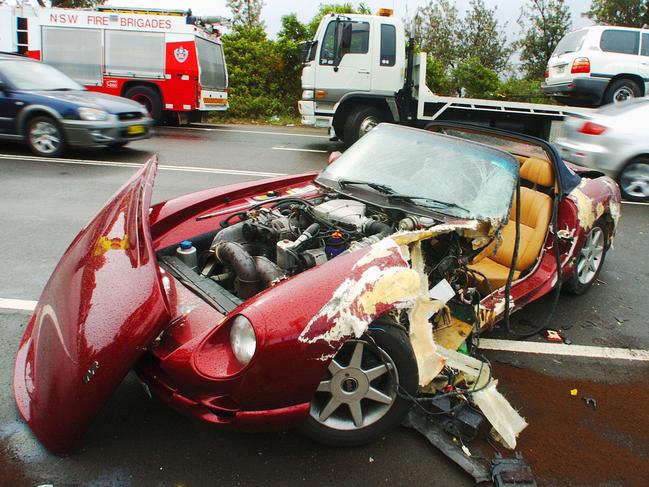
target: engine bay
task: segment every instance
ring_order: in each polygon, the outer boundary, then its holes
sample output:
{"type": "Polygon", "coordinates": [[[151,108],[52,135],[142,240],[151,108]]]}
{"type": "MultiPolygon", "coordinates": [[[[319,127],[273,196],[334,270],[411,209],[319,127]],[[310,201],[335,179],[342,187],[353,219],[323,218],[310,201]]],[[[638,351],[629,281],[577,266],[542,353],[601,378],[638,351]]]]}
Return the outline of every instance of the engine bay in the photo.
{"type": "MultiPolygon", "coordinates": [[[[408,214],[402,210],[376,206],[333,192],[312,199],[293,197],[283,197],[255,204],[246,211],[234,213],[219,223],[218,228],[207,238],[198,238],[180,243],[179,247],[168,248],[168,256],[173,250],[176,258],[201,277],[215,283],[240,300],[244,301],[287,278],[319,265],[324,264],[340,255],[371,245],[397,232],[425,229],[440,223],[431,218],[408,214]]],[[[453,231],[428,241],[423,250],[431,288],[444,279],[462,289],[459,296],[467,295],[463,300],[468,303],[473,303],[480,298],[468,295],[476,292],[467,265],[482,249],[474,249],[470,240],[453,231]]]]}

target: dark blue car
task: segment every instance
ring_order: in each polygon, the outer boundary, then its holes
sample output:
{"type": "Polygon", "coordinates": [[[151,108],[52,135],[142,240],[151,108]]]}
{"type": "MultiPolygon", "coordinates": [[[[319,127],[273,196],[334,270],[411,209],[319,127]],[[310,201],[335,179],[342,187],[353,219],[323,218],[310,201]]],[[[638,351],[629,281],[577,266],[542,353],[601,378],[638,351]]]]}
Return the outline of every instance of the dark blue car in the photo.
{"type": "Polygon", "coordinates": [[[133,140],[150,137],[150,129],[153,122],[143,106],[129,99],[89,91],[53,67],[30,59],[9,55],[0,55],[0,139],[12,139],[25,140],[36,155],[53,157],[61,155],[68,147],[122,146],[133,140]]]}

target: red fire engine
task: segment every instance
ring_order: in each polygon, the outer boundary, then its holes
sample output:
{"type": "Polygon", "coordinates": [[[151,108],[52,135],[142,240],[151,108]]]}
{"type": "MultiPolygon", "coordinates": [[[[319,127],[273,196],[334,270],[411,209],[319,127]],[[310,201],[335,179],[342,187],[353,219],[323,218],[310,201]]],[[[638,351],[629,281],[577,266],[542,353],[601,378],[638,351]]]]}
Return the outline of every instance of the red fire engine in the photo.
{"type": "Polygon", "coordinates": [[[154,119],[159,122],[170,118],[182,123],[199,120],[204,112],[218,110],[223,111],[228,109],[228,77],[219,31],[214,27],[225,20],[219,17],[193,17],[190,12],[149,9],[136,9],[105,7],[89,10],[45,8],[26,6],[0,6],[0,52],[20,53],[43,61],[56,67],[91,90],[130,98],[145,105],[154,119]]]}

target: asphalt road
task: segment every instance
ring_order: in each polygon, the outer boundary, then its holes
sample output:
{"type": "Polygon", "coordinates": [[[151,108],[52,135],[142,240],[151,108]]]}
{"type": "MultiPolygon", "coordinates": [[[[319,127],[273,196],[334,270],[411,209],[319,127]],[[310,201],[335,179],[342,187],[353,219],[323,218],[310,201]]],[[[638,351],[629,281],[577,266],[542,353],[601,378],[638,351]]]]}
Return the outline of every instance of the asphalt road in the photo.
{"type": "MultiPolygon", "coordinates": [[[[424,439],[410,430],[398,429],[372,445],[351,449],[330,449],[312,443],[294,432],[260,435],[227,433],[182,417],[154,400],[149,400],[134,377],[128,376],[99,416],[76,454],[64,459],[51,456],[40,447],[19,419],[12,399],[11,374],[16,347],[28,318],[21,314],[0,314],[0,485],[188,485],[267,485],[322,484],[361,485],[392,484],[474,485],[473,480],[426,443],[424,439]]],[[[244,126],[195,126],[191,128],[160,128],[153,139],[133,143],[124,150],[77,151],[58,162],[34,158],[19,144],[0,146],[0,228],[5,236],[0,277],[0,298],[36,300],[55,265],[76,233],[138,166],[157,152],[161,165],[154,190],[154,202],[200,189],[280,174],[319,170],[326,165],[327,152],[339,148],[321,131],[299,128],[244,126]]],[[[620,476],[619,467],[601,466],[597,478],[576,468],[547,468],[561,459],[538,456],[540,440],[549,441],[542,433],[553,419],[534,406],[548,400],[549,407],[573,407],[588,431],[614,423],[604,413],[589,415],[582,403],[561,403],[567,385],[590,388],[609,387],[612,396],[616,388],[632,385],[639,390],[648,390],[649,376],[646,363],[596,360],[490,352],[511,384],[501,379],[501,388],[514,398],[531,425],[523,435],[522,448],[543,485],[635,485],[630,477],[620,476]],[[531,379],[520,376],[522,370],[536,375],[531,379]],[[531,380],[538,386],[533,391],[525,387],[531,380]]],[[[600,284],[583,297],[563,296],[551,323],[575,344],[644,349],[649,349],[648,313],[649,264],[647,252],[649,210],[647,206],[624,204],[614,251],[608,253],[600,284]]],[[[643,440],[610,425],[596,450],[612,444],[638,458],[649,457],[649,434],[643,440]]],[[[549,297],[522,312],[519,317],[537,323],[548,315],[549,297]]],[[[633,396],[623,404],[638,404],[638,416],[646,418],[646,396],[633,396]]],[[[559,443],[579,429],[579,425],[557,424],[559,443]]],[[[580,457],[568,440],[551,450],[580,457]]],[[[613,399],[603,406],[623,410],[613,399]]],[[[510,338],[500,330],[491,337],[510,338]]]]}

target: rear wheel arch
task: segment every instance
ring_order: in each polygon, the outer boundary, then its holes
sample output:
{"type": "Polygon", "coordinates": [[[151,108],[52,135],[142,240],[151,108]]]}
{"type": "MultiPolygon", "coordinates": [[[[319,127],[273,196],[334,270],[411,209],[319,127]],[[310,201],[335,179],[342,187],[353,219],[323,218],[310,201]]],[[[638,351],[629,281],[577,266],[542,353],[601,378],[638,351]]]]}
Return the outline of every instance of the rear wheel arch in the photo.
{"type": "Polygon", "coordinates": [[[635,86],[634,95],[639,97],[645,95],[644,80],[638,75],[627,73],[622,73],[613,77],[609,82],[603,96],[603,103],[607,104],[613,102],[614,92],[625,82],[631,82],[635,86]]]}

